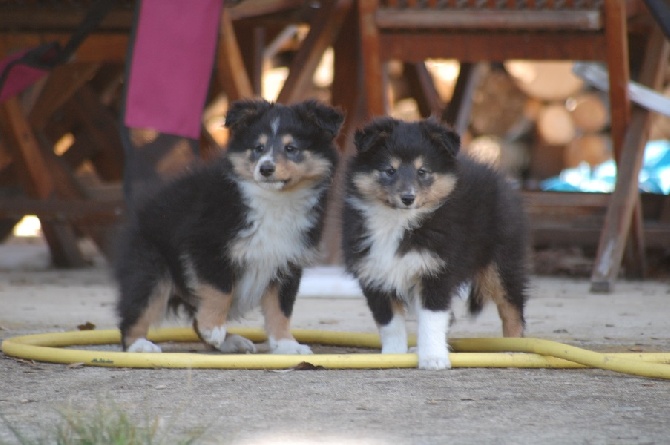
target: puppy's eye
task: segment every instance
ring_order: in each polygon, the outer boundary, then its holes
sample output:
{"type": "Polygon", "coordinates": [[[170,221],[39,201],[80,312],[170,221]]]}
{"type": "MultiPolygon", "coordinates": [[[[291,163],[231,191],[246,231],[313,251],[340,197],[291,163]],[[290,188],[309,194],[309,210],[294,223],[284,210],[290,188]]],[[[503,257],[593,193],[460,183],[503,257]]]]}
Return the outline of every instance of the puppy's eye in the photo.
{"type": "Polygon", "coordinates": [[[422,168],[419,168],[417,171],[417,175],[421,178],[426,177],[429,173],[426,169],[422,168]]]}
{"type": "Polygon", "coordinates": [[[396,171],[396,169],[392,167],[388,167],[384,172],[388,177],[395,175],[396,171]]]}
{"type": "Polygon", "coordinates": [[[253,148],[254,152],[258,153],[262,153],[263,152],[265,148],[264,145],[260,144],[253,148]]]}
{"type": "Polygon", "coordinates": [[[298,150],[296,146],[292,145],[286,145],[284,148],[285,152],[288,153],[293,153],[297,151],[298,150]]]}

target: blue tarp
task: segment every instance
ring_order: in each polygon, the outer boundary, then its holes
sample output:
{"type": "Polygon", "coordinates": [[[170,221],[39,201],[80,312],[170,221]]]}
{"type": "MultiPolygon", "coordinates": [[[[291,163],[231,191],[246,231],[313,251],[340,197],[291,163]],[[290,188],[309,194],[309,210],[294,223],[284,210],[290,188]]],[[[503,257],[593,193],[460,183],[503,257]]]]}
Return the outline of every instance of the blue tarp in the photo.
{"type": "MultiPolygon", "coordinates": [[[[563,170],[559,176],[542,181],[541,188],[547,191],[578,192],[612,192],[616,181],[616,166],[613,159],[593,167],[585,162],[574,168],[563,170]]],[[[639,186],[641,192],[670,195],[670,140],[656,140],[648,142],[645,148],[643,163],[639,176],[639,186]]]]}

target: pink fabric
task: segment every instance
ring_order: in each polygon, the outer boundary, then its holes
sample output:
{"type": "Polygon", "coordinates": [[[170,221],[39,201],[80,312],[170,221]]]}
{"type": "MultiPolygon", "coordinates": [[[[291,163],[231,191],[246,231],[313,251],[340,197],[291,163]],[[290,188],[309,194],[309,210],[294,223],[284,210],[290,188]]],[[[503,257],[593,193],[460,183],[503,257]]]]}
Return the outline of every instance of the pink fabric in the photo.
{"type": "MultiPolygon", "coordinates": [[[[48,73],[47,71],[27,66],[19,63],[13,66],[10,70],[9,74],[4,83],[0,92],[0,102],[1,102],[19,93],[33,84],[48,73]]],[[[0,61],[0,73],[4,72],[6,65],[24,55],[26,51],[11,55],[0,61]]]]}
{"type": "Polygon", "coordinates": [[[199,138],[201,119],[212,70],[223,0],[143,0],[139,12],[139,19],[129,75],[126,101],[125,124],[130,127],[151,128],[166,133],[192,138],[199,138]]]}

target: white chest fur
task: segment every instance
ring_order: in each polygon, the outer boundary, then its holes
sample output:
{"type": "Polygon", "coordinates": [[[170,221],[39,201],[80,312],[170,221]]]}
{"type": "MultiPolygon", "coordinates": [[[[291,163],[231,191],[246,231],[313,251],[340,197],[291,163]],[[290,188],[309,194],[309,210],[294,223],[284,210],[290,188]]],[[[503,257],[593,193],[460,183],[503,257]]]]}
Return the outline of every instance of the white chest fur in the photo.
{"type": "Polygon", "coordinates": [[[320,193],[312,189],[302,189],[286,192],[281,192],[262,188],[252,183],[240,182],[240,188],[250,209],[246,217],[247,227],[241,230],[230,246],[231,256],[243,272],[234,289],[236,303],[238,307],[231,308],[231,312],[236,312],[240,315],[257,305],[269,283],[285,270],[290,262],[305,267],[315,260],[317,253],[316,246],[309,246],[306,237],[307,231],[316,224],[317,215],[314,209],[318,202],[320,193]]]}
{"type": "Polygon", "coordinates": [[[355,271],[358,277],[364,285],[388,292],[396,291],[400,297],[409,302],[418,290],[421,277],[435,273],[444,267],[444,261],[433,253],[425,250],[411,250],[401,256],[398,252],[398,247],[405,231],[410,228],[415,227],[430,210],[402,210],[394,209],[375,203],[365,203],[355,198],[350,198],[349,203],[365,214],[365,221],[367,236],[363,242],[362,249],[369,249],[369,253],[359,261],[355,267],[355,271]]]}

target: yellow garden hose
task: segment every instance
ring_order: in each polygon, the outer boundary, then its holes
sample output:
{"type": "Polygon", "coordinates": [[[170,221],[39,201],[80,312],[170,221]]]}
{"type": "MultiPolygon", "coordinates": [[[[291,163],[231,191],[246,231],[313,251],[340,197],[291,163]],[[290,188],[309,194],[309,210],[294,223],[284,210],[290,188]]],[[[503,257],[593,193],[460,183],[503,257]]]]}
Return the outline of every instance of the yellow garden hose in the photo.
{"type": "MultiPolygon", "coordinates": [[[[98,350],[70,349],[63,348],[70,346],[116,344],[120,342],[119,330],[92,330],[28,335],[6,339],[2,344],[2,352],[8,356],[54,363],[81,363],[92,366],[146,368],[208,368],[231,369],[281,369],[293,367],[302,362],[333,369],[379,368],[413,368],[417,366],[416,354],[390,354],[368,353],[298,355],[254,354],[157,353],[128,353],[98,350]]],[[[670,353],[599,353],[547,340],[528,338],[515,339],[505,338],[473,338],[469,339],[451,339],[449,343],[454,352],[449,355],[453,367],[522,368],[599,368],[633,375],[656,378],[670,379],[670,353]]],[[[380,349],[378,334],[308,330],[294,330],[293,334],[301,343],[345,346],[380,349]]],[[[150,331],[149,339],[157,343],[166,342],[198,342],[198,337],[191,328],[165,328],[150,331]]],[[[241,335],[255,342],[266,341],[265,333],[259,329],[230,328],[229,332],[241,335]]]]}

